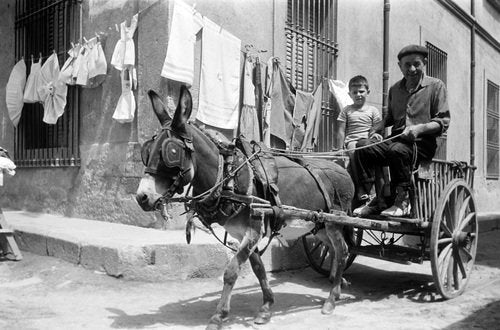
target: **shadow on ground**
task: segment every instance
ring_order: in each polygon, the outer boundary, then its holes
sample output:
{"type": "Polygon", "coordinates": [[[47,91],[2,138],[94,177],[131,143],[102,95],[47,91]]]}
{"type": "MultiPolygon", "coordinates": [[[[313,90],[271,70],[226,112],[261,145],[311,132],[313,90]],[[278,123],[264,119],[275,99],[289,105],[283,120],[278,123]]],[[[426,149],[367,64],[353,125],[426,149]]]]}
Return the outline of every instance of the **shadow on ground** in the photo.
{"type": "Polygon", "coordinates": [[[485,329],[499,329],[500,325],[500,300],[498,301],[492,302],[487,305],[483,308],[473,313],[465,319],[455,323],[445,328],[445,330],[452,330],[485,329]]]}
{"type": "MultiPolygon", "coordinates": [[[[378,301],[393,295],[419,302],[425,303],[437,301],[441,299],[434,289],[431,276],[426,274],[398,271],[389,271],[355,263],[346,275],[346,279],[352,284],[343,290],[343,295],[338,305],[348,304],[363,300],[378,301]]],[[[149,313],[130,315],[119,309],[111,308],[106,309],[114,315],[109,318],[113,319],[112,328],[142,328],[158,324],[162,324],[166,326],[181,326],[192,327],[206,325],[215,310],[221,291],[217,290],[206,294],[164,305],[157,310],[149,313]]],[[[275,304],[273,308],[273,319],[306,310],[317,310],[319,318],[322,304],[330,290],[330,283],[327,278],[320,275],[309,269],[297,272],[290,271],[273,274],[270,284],[274,288],[275,298],[275,304]]],[[[235,326],[248,327],[253,327],[253,319],[262,302],[262,295],[259,285],[255,284],[241,287],[237,285],[232,296],[230,317],[226,324],[235,326]]]]}

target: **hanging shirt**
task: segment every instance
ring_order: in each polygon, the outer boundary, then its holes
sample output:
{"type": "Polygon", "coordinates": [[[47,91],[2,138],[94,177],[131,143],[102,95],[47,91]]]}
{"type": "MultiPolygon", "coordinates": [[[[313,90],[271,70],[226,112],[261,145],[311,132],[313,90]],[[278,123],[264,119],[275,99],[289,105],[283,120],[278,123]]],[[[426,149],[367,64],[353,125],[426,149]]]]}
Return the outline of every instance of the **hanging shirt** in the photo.
{"type": "Polygon", "coordinates": [[[79,65],[79,61],[77,61],[81,46],[80,44],[76,44],[67,52],[69,56],[65,62],[63,66],[60,71],[60,80],[64,82],[68,85],[75,85],[76,81],[76,77],[77,76],[73,77],[73,72],[75,69],[75,65],[79,65]]]}
{"type": "Polygon", "coordinates": [[[88,83],[85,87],[93,88],[99,86],[105,80],[107,71],[107,64],[105,56],[102,48],[101,43],[98,38],[93,38],[88,41],[89,52],[89,56],[87,58],[88,66],[88,83]]]}
{"type": "Polygon", "coordinates": [[[238,122],[238,112],[240,77],[241,40],[237,38],[207,18],[203,17],[204,24],[202,38],[202,64],[200,82],[199,107],[196,118],[206,124],[220,128],[227,129],[236,129],[238,122]]]}
{"type": "Polygon", "coordinates": [[[121,71],[127,65],[135,65],[135,46],[133,36],[137,27],[138,21],[138,14],[136,14],[132,17],[130,26],[126,27],[126,20],[120,24],[120,39],[115,46],[114,52],[113,52],[111,60],[111,64],[117,69],[121,71]]]}
{"type": "Polygon", "coordinates": [[[323,83],[320,83],[313,94],[314,100],[311,108],[307,116],[306,121],[307,125],[302,146],[300,151],[307,151],[317,145],[317,140],[319,132],[319,127],[321,122],[322,110],[323,83]]]}
{"type": "Polygon", "coordinates": [[[173,80],[185,83],[189,86],[192,86],[194,73],[194,48],[196,41],[196,35],[203,25],[201,14],[195,13],[192,7],[179,0],[175,0],[174,4],[170,32],[165,60],[160,76],[173,80]]]}
{"type": "Polygon", "coordinates": [[[33,103],[41,101],[37,91],[37,85],[40,73],[41,65],[41,59],[36,63],[33,60],[32,62],[30,74],[27,79],[26,85],[24,91],[24,95],[23,99],[24,103],[33,103]]]}
{"type": "Polygon", "coordinates": [[[243,84],[243,105],[241,110],[240,121],[240,134],[247,138],[249,140],[260,141],[259,126],[255,100],[255,88],[252,81],[253,64],[248,58],[245,62],[243,84]]]}
{"type": "Polygon", "coordinates": [[[16,128],[18,124],[21,116],[22,109],[24,104],[23,99],[23,95],[24,89],[26,82],[26,66],[23,58],[17,62],[12,71],[9,78],[6,88],[6,103],[10,119],[16,128]]]}
{"type": "Polygon", "coordinates": [[[57,54],[53,53],[41,67],[38,88],[38,93],[42,101],[44,112],[43,121],[48,124],[55,124],[58,118],[63,114],[66,104],[67,86],[63,81],[59,80],[60,70],[57,54]]]}

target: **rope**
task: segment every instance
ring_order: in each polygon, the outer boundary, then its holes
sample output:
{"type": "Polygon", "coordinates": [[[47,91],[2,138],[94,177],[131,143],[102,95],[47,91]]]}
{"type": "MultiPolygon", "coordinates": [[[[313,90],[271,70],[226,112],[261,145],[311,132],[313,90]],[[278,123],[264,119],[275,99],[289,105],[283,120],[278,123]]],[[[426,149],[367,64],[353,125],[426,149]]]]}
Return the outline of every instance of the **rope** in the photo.
{"type": "MultiPolygon", "coordinates": [[[[293,151],[273,148],[269,148],[273,154],[277,155],[298,156],[310,155],[315,156],[332,156],[343,155],[346,150],[340,150],[329,152],[315,152],[293,151]]],[[[347,151],[353,151],[360,150],[372,147],[376,145],[384,143],[400,137],[404,133],[401,133],[386,139],[364,146],[354,148],[347,151]]]]}

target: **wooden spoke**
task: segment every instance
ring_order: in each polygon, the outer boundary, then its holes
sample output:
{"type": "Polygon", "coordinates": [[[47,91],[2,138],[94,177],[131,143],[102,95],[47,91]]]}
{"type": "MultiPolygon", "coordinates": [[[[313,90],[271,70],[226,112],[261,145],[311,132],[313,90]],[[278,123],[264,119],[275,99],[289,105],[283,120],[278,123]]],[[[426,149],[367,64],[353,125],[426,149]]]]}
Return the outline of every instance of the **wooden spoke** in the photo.
{"type": "Polygon", "coordinates": [[[464,202],[460,208],[458,215],[458,221],[460,221],[463,219],[466,212],[469,208],[469,203],[471,199],[471,196],[467,196],[469,197],[465,198],[464,202]]]}
{"type": "MultiPolygon", "coordinates": [[[[460,279],[458,275],[457,264],[457,262],[455,258],[453,258],[451,259],[452,269],[453,282],[453,287],[455,290],[459,290],[460,286],[460,279]]],[[[448,286],[451,288],[452,286],[448,286]]]]}
{"type": "Polygon", "coordinates": [[[476,220],[476,215],[474,212],[467,215],[467,216],[460,225],[457,231],[460,232],[464,231],[465,228],[470,225],[471,222],[476,220]]]}
{"type": "Polygon", "coordinates": [[[450,203],[446,203],[445,208],[445,212],[443,216],[443,225],[449,226],[447,227],[450,228],[451,231],[453,231],[455,227],[454,224],[453,217],[453,213],[451,209],[450,203]],[[449,221],[446,221],[447,220],[449,221]]]}
{"type": "Polygon", "coordinates": [[[467,278],[467,274],[463,263],[460,255],[458,247],[456,247],[452,250],[454,250],[454,257],[455,261],[459,268],[462,275],[462,278],[467,278]]]}
{"type": "Polygon", "coordinates": [[[469,259],[469,260],[473,259],[473,255],[464,247],[459,247],[460,251],[462,251],[469,259]]]}
{"type": "Polygon", "coordinates": [[[445,233],[448,237],[452,237],[452,232],[445,222],[443,221],[441,224],[441,228],[443,229],[445,233]]]}
{"type": "Polygon", "coordinates": [[[450,237],[446,237],[448,238],[442,238],[438,240],[438,244],[440,245],[448,243],[451,243],[452,242],[452,238],[450,237]]]}

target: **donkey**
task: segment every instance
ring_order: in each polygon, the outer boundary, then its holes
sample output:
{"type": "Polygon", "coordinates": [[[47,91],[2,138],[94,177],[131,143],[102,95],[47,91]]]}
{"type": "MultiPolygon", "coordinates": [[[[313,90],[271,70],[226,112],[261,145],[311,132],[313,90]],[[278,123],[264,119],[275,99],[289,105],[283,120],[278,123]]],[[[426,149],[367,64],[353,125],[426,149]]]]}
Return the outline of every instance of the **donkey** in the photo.
{"type": "MultiPolygon", "coordinates": [[[[258,249],[258,245],[266,231],[266,221],[262,218],[251,217],[249,205],[241,204],[237,207],[231,202],[220,201],[220,182],[226,179],[221,177],[223,161],[218,141],[205,130],[188,121],[192,111],[192,98],[187,88],[183,86],[180,93],[178,105],[171,120],[160,97],[151,89],[148,93],[155,113],[162,127],[161,132],[143,144],[141,151],[143,162],[146,168],[136,194],[136,200],[144,211],[153,211],[161,208],[176,193],[182,193],[185,185],[192,185],[192,196],[203,196],[202,200],[197,199],[192,206],[202,222],[209,227],[213,222],[222,225],[229,234],[239,242],[236,253],[225,269],[223,279],[223,290],[214,315],[210,318],[207,329],[220,329],[229,315],[231,294],[243,263],[249,260],[253,271],[259,281],[263,294],[263,303],[253,321],[257,324],[264,324],[270,320],[274,297],[258,249]]],[[[354,188],[347,170],[331,161],[316,159],[310,161],[323,170],[323,191],[329,191],[326,195],[319,189],[318,183],[304,167],[284,156],[276,156],[275,159],[279,174],[278,187],[281,204],[309,210],[326,210],[328,204],[345,211],[349,210],[354,188]]],[[[331,314],[335,307],[335,301],[340,295],[342,275],[347,257],[347,246],[341,225],[326,222],[318,232],[324,243],[333,248],[330,278],[332,287],[329,295],[322,307],[322,314],[331,314]]],[[[245,166],[244,155],[236,148],[234,184],[234,192],[242,195],[259,197],[262,201],[265,197],[256,185],[250,165],[245,166]]]]}

